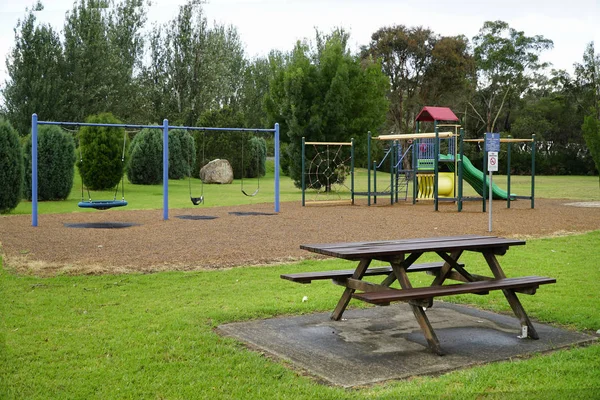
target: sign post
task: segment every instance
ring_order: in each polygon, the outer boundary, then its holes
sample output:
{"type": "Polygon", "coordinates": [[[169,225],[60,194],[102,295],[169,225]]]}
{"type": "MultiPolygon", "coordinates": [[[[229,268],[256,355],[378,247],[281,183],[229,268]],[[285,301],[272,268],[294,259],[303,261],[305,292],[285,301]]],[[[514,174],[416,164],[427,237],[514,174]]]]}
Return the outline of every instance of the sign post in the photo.
{"type": "Polygon", "coordinates": [[[485,149],[487,153],[487,167],[489,174],[489,232],[492,232],[492,206],[493,188],[492,190],[493,182],[493,172],[498,172],[498,155],[500,148],[500,140],[499,133],[485,133],[485,149]]]}

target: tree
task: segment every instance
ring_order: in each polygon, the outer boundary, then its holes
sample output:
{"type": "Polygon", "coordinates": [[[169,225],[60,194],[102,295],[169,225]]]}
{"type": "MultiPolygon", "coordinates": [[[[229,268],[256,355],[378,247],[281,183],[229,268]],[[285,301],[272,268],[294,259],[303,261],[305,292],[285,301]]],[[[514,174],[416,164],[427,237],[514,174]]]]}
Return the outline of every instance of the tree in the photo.
{"type": "Polygon", "coordinates": [[[6,109],[6,116],[21,136],[26,136],[30,129],[31,123],[31,115],[36,112],[42,118],[48,120],[58,120],[61,116],[66,103],[63,88],[63,74],[64,62],[61,43],[58,35],[50,25],[36,25],[35,11],[43,10],[40,3],[33,9],[28,11],[26,17],[18,22],[15,31],[15,45],[6,61],[8,76],[3,93],[6,109]]]}
{"type": "Polygon", "coordinates": [[[600,54],[595,53],[594,42],[588,44],[583,57],[583,64],[576,64],[576,73],[580,86],[584,88],[587,100],[593,102],[589,109],[589,114],[585,116],[582,128],[585,141],[591,154],[597,169],[600,173],[600,54]]]}
{"type": "Polygon", "coordinates": [[[141,66],[141,58],[143,54],[143,44],[141,30],[146,20],[145,0],[124,0],[118,4],[95,0],[78,0],[68,14],[64,28],[64,45],[66,84],[64,88],[69,98],[68,119],[81,122],[87,115],[105,112],[111,112],[123,118],[135,117],[141,113],[135,110],[141,109],[139,91],[136,78],[141,66]]]}
{"type": "MultiPolygon", "coordinates": [[[[67,200],[73,186],[74,178],[74,167],[76,159],[75,150],[75,142],[73,136],[55,125],[41,125],[38,129],[38,200],[67,200]]],[[[32,200],[31,175],[31,151],[32,143],[30,134],[24,147],[25,175],[24,195],[27,200],[32,200]]]]}
{"type": "Polygon", "coordinates": [[[452,106],[458,103],[457,99],[465,98],[467,83],[473,74],[474,68],[472,57],[468,54],[468,40],[464,37],[441,37],[430,30],[419,27],[410,28],[403,25],[382,28],[373,34],[369,46],[362,49],[362,58],[373,58],[381,62],[383,72],[388,76],[391,86],[389,94],[390,106],[387,130],[398,133],[414,132],[415,117],[423,105],[439,105],[452,106]]]}
{"type": "Polygon", "coordinates": [[[245,63],[241,41],[235,28],[219,26],[209,28],[200,2],[192,0],[180,7],[178,16],[167,24],[155,28],[150,37],[150,63],[143,71],[144,90],[149,100],[150,119],[167,117],[174,122],[189,126],[195,123],[204,111],[217,110],[224,105],[232,106],[241,87],[245,63]]]}
{"type": "Polygon", "coordinates": [[[379,64],[368,60],[361,61],[359,57],[351,55],[347,48],[348,34],[342,30],[335,30],[330,35],[324,36],[317,32],[315,47],[311,49],[307,44],[298,42],[287,60],[282,72],[274,75],[275,82],[271,82],[270,104],[277,107],[269,112],[283,116],[290,142],[286,152],[290,162],[288,172],[298,186],[301,182],[301,138],[305,137],[308,141],[348,141],[354,137],[357,144],[356,158],[360,160],[366,160],[366,133],[370,130],[376,131],[383,123],[388,105],[386,94],[389,86],[379,64]]]}
{"type": "Polygon", "coordinates": [[[554,42],[539,35],[531,37],[525,36],[524,32],[510,28],[506,22],[500,21],[486,21],[480,30],[478,35],[473,38],[474,50],[474,57],[477,68],[477,101],[469,103],[478,120],[484,124],[486,132],[496,132],[498,119],[503,111],[508,100],[519,97],[526,89],[535,71],[545,68],[547,64],[539,61],[539,54],[544,50],[552,48],[554,42]]]}
{"type": "Polygon", "coordinates": [[[600,119],[600,54],[595,52],[594,42],[592,41],[587,46],[583,56],[583,64],[575,63],[575,72],[577,83],[582,92],[582,99],[581,106],[586,112],[593,107],[596,118],[600,119]]]}
{"type": "MultiPolygon", "coordinates": [[[[592,155],[597,171],[600,171],[600,120],[594,115],[589,115],[585,117],[583,126],[582,127],[584,137],[589,150],[592,155]]],[[[599,176],[599,187],[600,185],[600,174],[599,176]]]]}
{"type": "Polygon", "coordinates": [[[0,214],[9,212],[17,207],[21,199],[24,176],[23,154],[18,134],[8,121],[0,120],[0,186],[3,190],[0,190],[0,214]]]}
{"type": "Polygon", "coordinates": [[[163,174],[163,167],[162,154],[163,150],[162,135],[162,130],[146,128],[140,131],[133,139],[130,146],[130,158],[127,167],[127,175],[130,182],[134,184],[143,184],[147,185],[158,184],[162,182],[163,174]]]}
{"type": "MultiPolygon", "coordinates": [[[[81,154],[81,158],[77,165],[84,185],[91,190],[101,190],[112,189],[118,185],[124,173],[126,161],[123,156],[127,156],[127,137],[123,128],[111,127],[85,126],[79,129],[79,150],[81,154]]],[[[97,114],[86,119],[86,123],[119,124],[122,123],[109,113],[97,114]]]]}

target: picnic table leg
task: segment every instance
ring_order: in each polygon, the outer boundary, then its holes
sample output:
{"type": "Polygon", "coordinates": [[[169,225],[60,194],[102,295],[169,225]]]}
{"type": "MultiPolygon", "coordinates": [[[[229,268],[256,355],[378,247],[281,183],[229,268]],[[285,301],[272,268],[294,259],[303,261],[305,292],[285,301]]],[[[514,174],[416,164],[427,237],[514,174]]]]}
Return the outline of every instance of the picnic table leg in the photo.
{"type": "MultiPolygon", "coordinates": [[[[445,262],[440,271],[436,277],[433,281],[430,286],[441,286],[446,279],[452,268],[452,265],[445,260],[445,262]]],[[[456,263],[462,254],[464,250],[458,250],[451,252],[450,257],[456,263]]]]}
{"type": "MultiPolygon", "coordinates": [[[[409,303],[415,317],[428,343],[428,347],[435,353],[442,356],[444,354],[442,350],[438,339],[423,308],[417,305],[409,303]]],[[[400,285],[404,289],[410,289],[412,286],[408,278],[407,272],[401,265],[401,261],[391,261],[390,263],[400,285]]]]}
{"type": "MultiPolygon", "coordinates": [[[[532,339],[536,340],[539,339],[537,332],[525,311],[520,301],[514,291],[509,289],[501,290],[505,296],[515,315],[520,321],[521,326],[527,326],[527,336],[532,339]]],[[[493,274],[496,279],[506,278],[506,277],[497,259],[493,253],[483,253],[484,256],[493,274]]]]}
{"type": "MultiPolygon", "coordinates": [[[[352,297],[352,295],[355,291],[355,289],[349,288],[347,287],[342,295],[330,317],[333,320],[337,321],[341,319],[343,313],[352,297]]],[[[352,278],[361,280],[364,275],[372,259],[361,259],[354,273],[353,272],[352,278]]]]}

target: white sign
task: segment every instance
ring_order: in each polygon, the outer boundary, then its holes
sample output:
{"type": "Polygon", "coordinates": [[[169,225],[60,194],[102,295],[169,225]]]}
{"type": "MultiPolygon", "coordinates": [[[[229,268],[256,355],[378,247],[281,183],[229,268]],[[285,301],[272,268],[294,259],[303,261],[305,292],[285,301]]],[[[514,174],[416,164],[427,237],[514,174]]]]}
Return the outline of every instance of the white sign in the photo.
{"type": "Polygon", "coordinates": [[[498,170],[498,152],[488,152],[488,171],[491,172],[497,172],[498,170]]]}

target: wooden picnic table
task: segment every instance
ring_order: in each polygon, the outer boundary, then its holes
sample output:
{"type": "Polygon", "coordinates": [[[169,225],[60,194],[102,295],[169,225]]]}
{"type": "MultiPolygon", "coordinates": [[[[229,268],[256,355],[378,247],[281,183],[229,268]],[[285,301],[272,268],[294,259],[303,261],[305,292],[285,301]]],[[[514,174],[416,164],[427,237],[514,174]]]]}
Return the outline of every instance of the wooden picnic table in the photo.
{"type": "Polygon", "coordinates": [[[511,246],[525,245],[526,241],[490,236],[466,235],[460,236],[366,242],[300,245],[300,248],[315,253],[348,260],[359,261],[355,270],[342,270],[288,274],[281,275],[281,278],[300,283],[309,283],[315,280],[332,279],[333,283],[346,287],[331,316],[332,320],[340,320],[349,302],[353,298],[379,305],[387,305],[395,301],[408,301],[431,350],[439,355],[443,354],[438,339],[426,314],[426,309],[432,306],[434,297],[469,293],[481,295],[493,290],[501,290],[521,324],[521,336],[538,340],[538,335],[516,294],[517,292],[532,295],[540,285],[557,282],[554,278],[531,276],[507,278],[498,261],[496,256],[504,255],[511,246]],[[467,266],[458,261],[464,252],[474,252],[482,254],[493,276],[484,276],[470,273],[467,266]],[[409,278],[409,273],[423,271],[435,276],[429,287],[413,287],[409,278]],[[433,253],[440,257],[442,261],[418,264],[414,263],[425,253],[433,253]],[[364,276],[385,275],[382,282],[378,284],[362,280],[364,276]],[[390,266],[369,267],[373,260],[385,262],[390,266]],[[448,279],[462,282],[457,284],[443,285],[448,279]],[[389,287],[398,279],[400,288],[389,287]]]}

